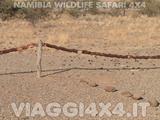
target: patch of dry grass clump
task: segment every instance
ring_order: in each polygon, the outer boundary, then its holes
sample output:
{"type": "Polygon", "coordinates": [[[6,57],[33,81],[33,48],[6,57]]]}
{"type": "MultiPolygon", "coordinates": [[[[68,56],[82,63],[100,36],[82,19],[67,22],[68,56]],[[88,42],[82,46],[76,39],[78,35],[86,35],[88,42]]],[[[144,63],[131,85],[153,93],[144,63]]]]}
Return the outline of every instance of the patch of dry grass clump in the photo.
{"type": "MultiPolygon", "coordinates": [[[[13,3],[14,5],[13,0],[1,0],[0,3],[0,19],[5,20],[10,19],[14,17],[19,18],[26,19],[32,22],[34,22],[38,20],[46,17],[54,13],[52,9],[46,9],[40,8],[42,9],[26,8],[14,8],[13,3]]],[[[151,17],[152,16],[156,16],[160,15],[160,1],[158,0],[144,0],[146,3],[146,7],[144,9],[140,10],[139,14],[143,14],[147,15],[151,17]]],[[[74,8],[76,9],[64,9],[60,12],[58,12],[58,15],[60,15],[66,12],[75,17],[84,16],[87,14],[92,14],[94,15],[101,14],[97,8],[96,9],[96,5],[93,6],[93,7],[86,10],[80,9],[74,8]]],[[[125,9],[113,9],[108,12],[104,13],[112,16],[121,16],[125,15],[125,9]]],[[[95,3],[100,0],[87,0],[95,3]]],[[[143,1],[141,0],[131,0],[134,1],[143,1]]],[[[78,0],[81,1],[83,0],[78,0]]],[[[125,1],[127,0],[123,0],[125,1]]],[[[65,1],[67,0],[64,0],[65,1]]],[[[57,16],[57,13],[56,14],[57,16]]]]}
{"type": "Polygon", "coordinates": [[[6,20],[10,19],[14,17],[16,17],[29,20],[32,21],[32,22],[44,17],[48,16],[49,14],[49,10],[47,9],[40,9],[24,8],[15,8],[14,5],[13,0],[3,0],[1,1],[0,2],[0,17],[2,20],[6,20]]]}
{"type": "Polygon", "coordinates": [[[160,14],[160,1],[158,0],[145,0],[146,4],[146,7],[140,11],[142,14],[145,14],[149,16],[159,16],[160,14]]]}

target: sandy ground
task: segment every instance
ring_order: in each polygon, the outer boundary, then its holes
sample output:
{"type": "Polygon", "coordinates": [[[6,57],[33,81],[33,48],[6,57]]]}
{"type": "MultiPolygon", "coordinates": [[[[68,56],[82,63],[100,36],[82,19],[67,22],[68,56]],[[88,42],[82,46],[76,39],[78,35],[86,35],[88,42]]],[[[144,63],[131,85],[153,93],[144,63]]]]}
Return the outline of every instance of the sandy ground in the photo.
{"type": "MultiPolygon", "coordinates": [[[[160,107],[149,107],[147,110],[147,116],[145,117],[139,116],[135,118],[132,117],[128,118],[127,115],[121,117],[114,115],[110,118],[106,116],[100,117],[92,117],[88,115],[81,117],[68,118],[63,115],[53,118],[47,117],[27,117],[23,114],[20,118],[16,118],[11,107],[12,102],[20,103],[21,102],[28,102],[33,104],[40,101],[44,106],[52,102],[57,102],[63,105],[68,102],[76,102],[74,103],[84,102],[86,106],[93,102],[97,103],[102,102],[106,103],[111,101],[113,109],[117,103],[122,102],[124,105],[124,109],[128,112],[132,112],[132,104],[135,103],[144,102],[144,100],[137,101],[127,97],[122,96],[120,92],[125,91],[129,91],[135,94],[139,93],[144,95],[144,97],[150,97],[155,98],[160,102],[160,94],[159,96],[160,88],[160,73],[160,60],[131,60],[133,59],[126,60],[92,56],[69,53],[54,50],[44,49],[43,56],[43,77],[37,80],[35,71],[36,69],[36,49],[28,50],[27,51],[8,54],[0,56],[0,102],[1,110],[0,119],[5,120],[51,120],[49,119],[58,120],[105,120],[109,119],[114,120],[128,119],[143,120],[156,120],[160,119],[160,107]],[[98,87],[91,87],[81,80],[90,81],[111,85],[116,87],[119,91],[112,93],[107,92],[98,87]],[[125,70],[122,68],[131,68],[134,67],[146,68],[147,69],[131,70],[125,70]]],[[[120,54],[149,55],[157,55],[160,51],[159,30],[160,32],[160,22],[158,18],[148,18],[144,17],[140,18],[112,18],[104,19],[104,17],[97,18],[92,16],[77,20],[65,17],[66,21],[63,20],[51,21],[39,23],[34,27],[25,21],[0,22],[0,37],[1,35],[0,46],[3,49],[13,47],[36,41],[40,38],[47,42],[71,48],[84,49],[108,53],[109,52],[120,54]]]]}

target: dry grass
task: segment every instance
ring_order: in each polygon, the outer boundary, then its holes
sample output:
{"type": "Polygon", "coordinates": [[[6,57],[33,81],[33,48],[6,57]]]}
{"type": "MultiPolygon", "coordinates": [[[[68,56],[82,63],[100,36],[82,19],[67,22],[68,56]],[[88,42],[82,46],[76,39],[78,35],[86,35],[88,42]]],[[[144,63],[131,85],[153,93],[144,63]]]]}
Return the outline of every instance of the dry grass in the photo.
{"type": "MultiPolygon", "coordinates": [[[[11,0],[4,0],[0,1],[0,18],[3,20],[10,19],[14,17],[19,18],[26,19],[34,23],[38,20],[51,15],[52,14],[56,14],[68,13],[74,17],[76,17],[76,18],[81,16],[85,16],[87,14],[92,14],[96,15],[104,13],[104,12],[103,12],[99,10],[94,6],[94,7],[89,9],[89,10],[71,9],[64,9],[59,12],[56,12],[56,13],[51,9],[40,9],[22,8],[14,8],[13,5],[13,1],[11,0]]],[[[146,4],[146,8],[142,9],[139,13],[144,14],[148,16],[156,16],[160,15],[160,2],[157,0],[145,0],[146,4]]],[[[124,14],[124,10],[120,9],[112,9],[106,12],[105,13],[106,14],[112,16],[123,16],[124,14]]],[[[98,0],[88,0],[94,2],[100,1],[98,0]]],[[[133,1],[141,1],[139,0],[130,0],[133,1]]],[[[137,13],[137,11],[134,12],[137,13]]],[[[78,0],[80,1],[82,0],[78,0]]],[[[127,0],[123,0],[125,1],[127,0]]]]}
{"type": "Polygon", "coordinates": [[[32,42],[36,42],[40,38],[47,42],[57,44],[57,45],[68,46],[83,48],[86,46],[94,48],[99,50],[103,45],[109,48],[113,48],[117,49],[125,47],[125,49],[148,47],[155,46],[160,44],[159,40],[160,36],[159,31],[160,33],[160,22],[159,17],[151,18],[144,16],[139,18],[123,17],[116,17],[94,16],[90,15],[74,20],[76,19],[67,16],[62,16],[62,18],[58,20],[52,20],[44,22],[39,22],[34,28],[29,22],[21,20],[14,20],[7,22],[1,22],[0,36],[1,40],[0,42],[5,42],[0,46],[3,48],[16,46],[32,42]]]}

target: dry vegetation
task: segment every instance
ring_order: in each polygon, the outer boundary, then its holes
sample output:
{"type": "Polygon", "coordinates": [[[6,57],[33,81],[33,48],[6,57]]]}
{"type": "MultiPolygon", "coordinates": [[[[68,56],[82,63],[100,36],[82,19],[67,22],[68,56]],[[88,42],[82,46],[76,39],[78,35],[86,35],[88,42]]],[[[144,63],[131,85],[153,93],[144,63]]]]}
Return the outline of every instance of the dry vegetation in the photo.
{"type": "MultiPolygon", "coordinates": [[[[158,18],[160,7],[158,1],[154,2],[147,0],[145,1],[148,3],[146,9],[139,12],[146,15],[140,15],[139,17],[121,16],[112,16],[120,13],[114,13],[111,17],[110,14],[96,14],[95,10],[90,10],[95,14],[93,15],[87,13],[86,17],[81,15],[78,10],[72,11],[67,10],[67,14],[71,15],[62,14],[60,19],[48,19],[47,22],[43,21],[43,24],[36,22],[38,24],[34,27],[28,22],[26,20],[30,20],[32,23],[47,15],[47,17],[50,10],[43,9],[17,9],[13,8],[10,0],[0,1],[0,17],[3,19],[7,19],[14,18],[13,20],[1,22],[0,37],[3,39],[0,42],[5,44],[0,44],[2,48],[9,47],[13,47],[27,43],[34,42],[40,37],[45,36],[46,42],[54,43],[64,45],[82,47],[86,45],[90,46],[92,48],[93,46],[98,48],[99,50],[103,43],[105,47],[114,47],[115,49],[122,48],[127,45],[126,49],[130,49],[130,47],[134,47],[141,48],[147,46],[153,47],[155,45],[159,45],[159,38],[160,26],[159,16],[158,18]],[[99,40],[101,41],[101,45],[95,45],[99,40]],[[76,19],[69,15],[78,17],[76,19]],[[19,19],[17,23],[17,17],[23,19],[19,19]],[[156,15],[158,17],[152,17],[156,15]]],[[[64,12],[58,13],[60,14],[64,12]]]]}
{"type": "Polygon", "coordinates": [[[132,48],[141,49],[147,47],[154,47],[159,45],[160,31],[160,22],[159,17],[153,17],[155,18],[144,16],[136,18],[128,17],[111,17],[103,16],[89,15],[75,19],[64,14],[61,19],[55,20],[49,20],[46,22],[38,22],[34,28],[29,22],[22,20],[17,20],[17,19],[10,21],[1,22],[0,37],[2,40],[3,44],[1,44],[1,48],[6,48],[18,46],[22,45],[27,43],[34,42],[41,38],[46,42],[47,42],[72,48],[89,49],[93,48],[98,51],[101,50],[106,52],[110,50],[110,47],[115,53],[119,48],[123,51],[132,50],[132,48]]]}
{"type": "MultiPolygon", "coordinates": [[[[89,13],[90,14],[95,14],[93,15],[101,14],[101,12],[95,8],[90,9],[86,11],[82,11],[78,9],[64,9],[55,13],[52,9],[36,9],[18,8],[14,8],[13,5],[13,1],[11,0],[3,0],[1,1],[0,2],[0,18],[3,20],[9,19],[14,17],[19,18],[30,20],[32,22],[38,20],[47,16],[52,16],[54,14],[58,15],[56,14],[68,13],[73,16],[75,17],[79,17],[83,15],[83,16],[89,13]]],[[[146,8],[143,9],[139,11],[139,14],[144,14],[150,16],[159,16],[160,14],[160,2],[157,0],[144,0],[146,3],[146,8]]],[[[113,9],[105,13],[105,14],[113,16],[121,16],[123,15],[121,10],[117,9],[113,9]]],[[[97,0],[90,0],[94,2],[99,1],[97,0]]],[[[141,1],[139,0],[131,0],[134,1],[141,1]]]]}

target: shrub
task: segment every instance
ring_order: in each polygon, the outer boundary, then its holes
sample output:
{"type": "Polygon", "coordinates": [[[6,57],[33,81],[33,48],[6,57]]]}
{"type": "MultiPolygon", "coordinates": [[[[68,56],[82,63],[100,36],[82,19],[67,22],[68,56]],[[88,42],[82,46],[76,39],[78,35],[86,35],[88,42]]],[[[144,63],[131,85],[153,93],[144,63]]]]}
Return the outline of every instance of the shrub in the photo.
{"type": "Polygon", "coordinates": [[[3,20],[9,19],[13,17],[15,17],[24,18],[31,21],[32,22],[33,22],[41,18],[48,16],[49,12],[49,10],[47,9],[40,9],[24,8],[14,8],[13,3],[14,5],[13,0],[3,0],[1,1],[0,2],[0,18],[3,20]]]}
{"type": "Polygon", "coordinates": [[[33,9],[29,8],[31,9],[25,8],[21,9],[16,13],[20,15],[20,18],[24,18],[28,20],[33,23],[40,19],[42,19],[48,16],[49,14],[49,10],[45,9],[33,9]]]}
{"type": "Polygon", "coordinates": [[[145,14],[149,16],[156,16],[160,15],[160,1],[156,0],[145,0],[146,4],[146,7],[140,11],[140,13],[145,14]]]}
{"type": "Polygon", "coordinates": [[[15,13],[19,10],[13,7],[13,1],[11,0],[3,0],[1,1],[0,2],[0,17],[3,21],[4,20],[11,17],[15,15],[15,13]]]}
{"type": "MultiPolygon", "coordinates": [[[[4,20],[12,18],[12,17],[16,17],[29,20],[29,21],[34,22],[47,16],[51,13],[53,13],[54,12],[50,9],[40,9],[22,8],[14,8],[13,3],[14,5],[13,0],[0,0],[0,19],[4,20]]],[[[130,0],[133,1],[145,1],[146,3],[146,7],[140,11],[141,14],[145,14],[149,16],[155,16],[160,15],[160,1],[158,0],[130,0]]],[[[89,10],[77,9],[78,8],[72,9],[64,9],[60,12],[57,12],[58,15],[63,14],[65,10],[66,11],[71,15],[75,17],[78,17],[82,15],[86,15],[87,13],[92,14],[100,14],[99,10],[97,10],[95,3],[94,6],[93,7],[88,9],[89,10]]],[[[112,9],[105,13],[112,16],[116,16],[125,15],[125,10],[121,9],[112,9]]],[[[98,0],[86,0],[94,3],[98,2],[98,0]]],[[[60,0],[63,1],[70,1],[68,0],[60,0]]],[[[79,1],[85,1],[83,0],[78,0],[79,1]]],[[[127,0],[121,0],[124,1],[129,1],[127,0]]],[[[76,1],[76,0],[72,0],[72,1],[76,1]]]]}

